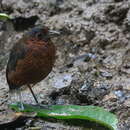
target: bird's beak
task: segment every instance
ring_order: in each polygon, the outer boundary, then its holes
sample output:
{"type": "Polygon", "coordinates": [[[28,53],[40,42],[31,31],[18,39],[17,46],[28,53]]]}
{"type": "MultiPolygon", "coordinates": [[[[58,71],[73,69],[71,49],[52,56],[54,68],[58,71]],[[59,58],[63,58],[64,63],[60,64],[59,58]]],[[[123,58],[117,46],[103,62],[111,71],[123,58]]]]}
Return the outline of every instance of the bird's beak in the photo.
{"type": "Polygon", "coordinates": [[[53,30],[49,30],[49,35],[52,37],[59,36],[60,34],[60,32],[58,31],[53,30]]]}

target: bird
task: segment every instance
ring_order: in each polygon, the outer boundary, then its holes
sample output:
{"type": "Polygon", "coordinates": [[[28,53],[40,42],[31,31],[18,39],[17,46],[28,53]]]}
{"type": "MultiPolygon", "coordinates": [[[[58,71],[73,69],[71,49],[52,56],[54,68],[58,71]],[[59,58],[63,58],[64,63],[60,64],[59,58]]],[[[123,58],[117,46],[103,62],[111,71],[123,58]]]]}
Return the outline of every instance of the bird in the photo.
{"type": "MultiPolygon", "coordinates": [[[[23,86],[27,86],[30,90],[33,96],[36,103],[37,104],[39,104],[39,102],[37,98],[32,89],[32,85],[33,86],[48,76],[48,75],[51,71],[54,65],[56,57],[56,48],[51,39],[52,37],[57,36],[61,33],[60,32],[52,30],[45,26],[37,26],[39,27],[34,27],[23,35],[23,36],[19,41],[14,44],[10,52],[9,58],[6,69],[6,77],[9,88],[9,91],[11,91],[15,90],[19,92],[21,96],[21,88],[23,88],[23,86]]],[[[21,102],[21,109],[24,109],[22,101],[21,102]]]]}

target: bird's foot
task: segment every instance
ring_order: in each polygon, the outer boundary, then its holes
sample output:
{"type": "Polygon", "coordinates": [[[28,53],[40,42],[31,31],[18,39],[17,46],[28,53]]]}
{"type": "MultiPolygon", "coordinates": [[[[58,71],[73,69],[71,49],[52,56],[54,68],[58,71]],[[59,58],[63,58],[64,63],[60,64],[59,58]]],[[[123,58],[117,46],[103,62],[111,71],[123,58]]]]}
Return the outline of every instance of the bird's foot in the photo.
{"type": "Polygon", "coordinates": [[[18,105],[19,108],[22,112],[24,110],[24,106],[22,102],[19,102],[18,105]]]}
{"type": "Polygon", "coordinates": [[[51,105],[47,105],[39,104],[40,103],[37,104],[32,106],[42,109],[52,110],[51,109],[51,105]]]}

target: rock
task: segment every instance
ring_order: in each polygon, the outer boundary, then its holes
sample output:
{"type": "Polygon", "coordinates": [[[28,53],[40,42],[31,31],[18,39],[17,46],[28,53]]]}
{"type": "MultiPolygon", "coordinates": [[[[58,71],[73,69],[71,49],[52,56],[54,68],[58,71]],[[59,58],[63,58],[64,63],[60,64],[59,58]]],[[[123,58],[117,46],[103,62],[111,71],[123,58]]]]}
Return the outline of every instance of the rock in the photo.
{"type": "Polygon", "coordinates": [[[109,54],[103,61],[103,64],[105,67],[110,69],[117,68],[121,65],[121,61],[122,55],[121,57],[120,53],[115,53],[117,54],[114,53],[109,54]]]}
{"type": "Polygon", "coordinates": [[[114,92],[117,97],[119,97],[119,98],[124,96],[123,92],[120,90],[118,90],[114,92]]]}
{"type": "Polygon", "coordinates": [[[79,96],[79,100],[83,103],[91,102],[92,104],[92,102],[95,103],[100,102],[100,101],[105,95],[109,93],[111,86],[108,85],[108,84],[96,82],[95,80],[95,82],[90,80],[91,81],[86,81],[84,85],[83,83],[83,85],[79,90],[79,94],[78,92],[79,96]]]}
{"type": "Polygon", "coordinates": [[[116,5],[112,4],[114,5],[109,5],[107,11],[106,9],[105,13],[107,17],[106,18],[111,22],[113,22],[117,24],[122,24],[123,20],[126,18],[128,10],[129,9],[128,4],[124,4],[123,6],[120,4],[116,5]]]}
{"type": "Polygon", "coordinates": [[[128,49],[125,53],[123,57],[123,59],[120,71],[128,75],[129,77],[130,73],[130,49],[128,49]]]}
{"type": "Polygon", "coordinates": [[[126,31],[130,31],[130,9],[127,14],[126,20],[124,21],[126,28],[125,27],[126,31]]]}
{"type": "Polygon", "coordinates": [[[125,99],[124,105],[128,107],[130,107],[130,98],[126,100],[125,99]]]}
{"type": "Polygon", "coordinates": [[[89,83],[85,83],[85,85],[84,83],[80,90],[80,91],[84,92],[82,91],[87,91],[91,86],[93,84],[89,83]]]}
{"type": "Polygon", "coordinates": [[[116,95],[112,92],[105,96],[104,100],[103,98],[104,101],[110,100],[114,100],[114,98],[117,102],[117,98],[116,95]]]}
{"type": "MultiPolygon", "coordinates": [[[[49,76],[33,88],[40,102],[44,104],[67,104],[90,105],[98,105],[107,109],[115,113],[118,117],[120,125],[119,128],[125,130],[130,128],[130,122],[128,120],[130,108],[129,110],[130,85],[129,74],[130,72],[129,65],[130,31],[130,6],[130,1],[116,0],[52,0],[45,1],[41,0],[2,0],[0,7],[0,11],[8,14],[13,17],[21,17],[26,19],[35,16],[40,18],[36,22],[30,21],[36,25],[43,24],[54,30],[59,30],[63,33],[58,37],[52,39],[57,49],[57,56],[55,66],[49,76]],[[86,58],[75,60],[73,64],[70,64],[72,59],[85,54],[86,54],[86,58]],[[61,68],[66,68],[62,70],[61,68]]],[[[22,37],[24,31],[19,32],[15,32],[11,26],[6,27],[4,23],[0,21],[0,97],[3,97],[0,99],[1,109],[0,114],[2,115],[6,113],[6,107],[8,101],[13,102],[8,99],[8,86],[5,77],[5,69],[8,57],[9,51],[13,44],[18,41],[18,39],[22,37]],[[8,28],[9,32],[6,32],[8,28]]],[[[32,119],[34,120],[19,129],[27,129],[38,126],[42,129],[54,129],[81,130],[81,127],[73,127],[58,123],[54,123],[36,119],[32,119]]],[[[24,102],[31,103],[35,103],[30,92],[25,90],[23,92],[24,102]]]]}
{"type": "Polygon", "coordinates": [[[70,74],[65,73],[63,74],[59,74],[55,75],[55,76],[52,80],[51,78],[52,86],[59,89],[70,86],[70,85],[72,81],[72,75],[70,74]]]}
{"type": "Polygon", "coordinates": [[[100,70],[101,77],[102,76],[108,78],[106,79],[111,79],[113,76],[111,73],[106,71],[100,70]]]}

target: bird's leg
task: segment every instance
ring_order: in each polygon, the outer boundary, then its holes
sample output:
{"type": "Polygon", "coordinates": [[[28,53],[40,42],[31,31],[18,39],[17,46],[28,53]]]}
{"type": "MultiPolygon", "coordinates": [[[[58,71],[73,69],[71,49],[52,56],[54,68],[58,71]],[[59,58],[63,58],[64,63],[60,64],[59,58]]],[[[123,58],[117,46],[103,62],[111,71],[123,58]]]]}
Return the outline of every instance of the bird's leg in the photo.
{"type": "Polygon", "coordinates": [[[16,89],[9,91],[9,96],[10,102],[8,103],[16,103],[17,101],[21,102],[17,105],[19,105],[21,110],[24,110],[24,107],[22,101],[22,97],[21,88],[17,89],[16,89]]]}
{"type": "Polygon", "coordinates": [[[22,98],[23,100],[22,96],[22,92],[20,90],[19,96],[20,100],[21,110],[24,110],[24,106],[22,100],[23,102],[22,98]]]}
{"type": "Polygon", "coordinates": [[[19,98],[18,93],[18,89],[11,89],[13,90],[9,90],[9,98],[11,102],[12,103],[16,103],[16,100],[17,102],[19,98]]]}
{"type": "Polygon", "coordinates": [[[49,106],[50,105],[44,105],[39,103],[37,98],[34,93],[30,85],[27,85],[31,92],[36,102],[36,105],[32,105],[34,106],[45,109],[50,109],[49,106]]]}
{"type": "Polygon", "coordinates": [[[39,104],[38,100],[33,91],[30,85],[27,85],[31,92],[37,104],[39,104]]]}
{"type": "Polygon", "coordinates": [[[22,102],[23,97],[22,99],[22,94],[21,89],[18,89],[16,90],[19,98],[20,104],[21,111],[22,110],[24,110],[24,106],[22,102]]]}

